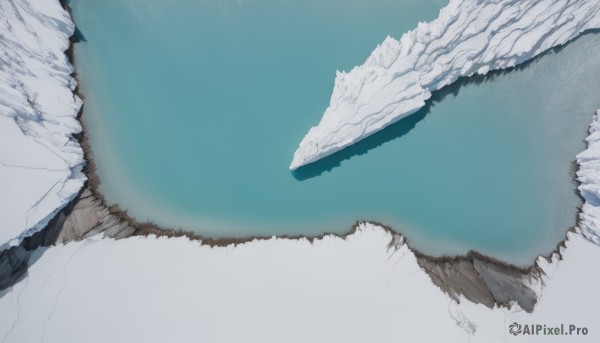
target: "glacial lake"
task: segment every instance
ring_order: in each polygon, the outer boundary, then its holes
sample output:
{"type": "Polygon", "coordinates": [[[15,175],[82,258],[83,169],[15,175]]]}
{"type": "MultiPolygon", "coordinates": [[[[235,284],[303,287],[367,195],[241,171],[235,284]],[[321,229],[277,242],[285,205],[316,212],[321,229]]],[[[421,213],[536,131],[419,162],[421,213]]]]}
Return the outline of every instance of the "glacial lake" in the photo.
{"type": "Polygon", "coordinates": [[[110,203],[117,203],[140,221],[148,220],[169,228],[180,228],[210,237],[292,235],[317,235],[325,232],[346,233],[357,220],[378,221],[405,235],[413,247],[432,255],[464,253],[472,249],[515,264],[528,265],[538,254],[550,252],[575,223],[580,204],[572,169],[576,154],[584,150],[588,127],[600,101],[600,34],[588,34],[515,70],[465,80],[437,93],[426,108],[352,147],[295,173],[288,170],[294,151],[309,128],[317,123],[329,102],[336,70],[348,70],[361,63],[388,34],[397,38],[420,22],[433,20],[447,1],[435,0],[142,0],[71,0],[70,4],[83,42],[76,45],[76,61],[85,99],[84,122],[87,126],[103,194],[110,203]]]}

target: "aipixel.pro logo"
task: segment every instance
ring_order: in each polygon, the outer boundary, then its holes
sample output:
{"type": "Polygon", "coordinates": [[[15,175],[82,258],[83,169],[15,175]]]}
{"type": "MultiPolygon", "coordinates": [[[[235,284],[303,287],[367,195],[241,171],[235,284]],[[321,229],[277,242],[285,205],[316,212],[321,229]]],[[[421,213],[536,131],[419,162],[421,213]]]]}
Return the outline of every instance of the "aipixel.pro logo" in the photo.
{"type": "Polygon", "coordinates": [[[513,323],[509,325],[509,333],[515,336],[522,335],[542,335],[546,336],[553,335],[587,335],[589,331],[587,327],[579,327],[573,324],[566,325],[561,323],[559,326],[550,326],[543,324],[525,324],[523,325],[514,321],[513,323]]]}

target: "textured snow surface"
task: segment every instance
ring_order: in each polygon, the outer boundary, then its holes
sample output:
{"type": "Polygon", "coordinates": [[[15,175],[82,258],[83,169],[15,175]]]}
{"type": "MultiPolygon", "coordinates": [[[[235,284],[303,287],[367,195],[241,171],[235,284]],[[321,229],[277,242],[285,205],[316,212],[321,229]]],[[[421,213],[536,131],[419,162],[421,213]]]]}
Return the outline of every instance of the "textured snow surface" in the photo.
{"type": "Polygon", "coordinates": [[[415,112],[425,105],[432,92],[456,81],[459,77],[512,67],[536,56],[548,49],[566,43],[586,30],[600,27],[600,0],[452,0],[440,12],[439,18],[429,23],[420,23],[416,29],[406,33],[398,40],[388,37],[373,52],[363,65],[354,68],[349,72],[338,72],[330,102],[319,124],[311,129],[303,139],[294,155],[290,169],[295,169],[303,165],[316,161],[356,142],[415,112]]]}
{"type": "Polygon", "coordinates": [[[592,241],[600,245],[600,122],[599,118],[600,114],[600,110],[598,110],[590,126],[590,134],[586,139],[588,144],[588,148],[577,156],[577,162],[579,165],[579,169],[577,173],[578,179],[581,183],[579,187],[581,194],[585,200],[580,217],[580,228],[585,236],[592,241]]]}
{"type": "Polygon", "coordinates": [[[0,5],[0,219],[0,249],[19,243],[20,239],[44,227],[54,214],[74,197],[84,183],[85,177],[80,171],[84,163],[82,150],[72,135],[81,131],[80,123],[75,118],[83,102],[71,93],[77,84],[71,75],[74,71],[64,52],[69,46],[69,37],[73,33],[74,25],[57,0],[1,0],[0,5]]]}
{"type": "Polygon", "coordinates": [[[0,338],[5,342],[327,342],[465,342],[548,342],[548,337],[510,336],[508,326],[513,322],[550,325],[573,324],[590,328],[587,336],[572,337],[574,342],[600,342],[600,332],[597,327],[600,314],[600,297],[594,296],[600,286],[599,274],[582,266],[593,266],[600,257],[600,248],[577,234],[572,234],[562,261],[544,262],[544,268],[552,278],[543,291],[542,298],[532,315],[518,309],[491,309],[465,301],[458,304],[442,293],[420,269],[412,252],[404,245],[397,250],[388,250],[391,235],[378,227],[364,225],[346,240],[330,236],[312,244],[305,240],[273,239],[248,243],[237,247],[213,248],[182,238],[171,239],[135,238],[116,241],[110,239],[92,240],[53,247],[33,257],[28,277],[0,296],[0,338]]]}

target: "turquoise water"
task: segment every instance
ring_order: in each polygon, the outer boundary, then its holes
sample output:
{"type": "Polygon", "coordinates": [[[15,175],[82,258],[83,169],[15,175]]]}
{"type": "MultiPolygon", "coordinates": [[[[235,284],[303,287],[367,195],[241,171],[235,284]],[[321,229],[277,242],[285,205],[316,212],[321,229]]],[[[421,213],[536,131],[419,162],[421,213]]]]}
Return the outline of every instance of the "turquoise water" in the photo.
{"type": "Polygon", "coordinates": [[[520,265],[531,261],[536,254],[549,252],[575,222],[577,206],[581,205],[572,180],[571,164],[576,154],[585,148],[583,140],[595,109],[600,108],[600,36],[591,34],[518,70],[457,85],[435,95],[431,106],[349,149],[293,174],[287,169],[297,145],[310,127],[318,122],[330,99],[336,69],[348,69],[362,62],[387,34],[398,37],[421,21],[433,20],[446,1],[394,0],[269,0],[239,1],[79,0],[70,2],[83,42],[75,47],[82,88],[86,96],[84,121],[88,127],[104,195],[141,220],[150,220],[167,227],[187,229],[211,237],[292,234],[314,235],[324,232],[346,232],[356,220],[376,220],[406,235],[413,246],[429,254],[455,254],[473,249],[520,265]]]}

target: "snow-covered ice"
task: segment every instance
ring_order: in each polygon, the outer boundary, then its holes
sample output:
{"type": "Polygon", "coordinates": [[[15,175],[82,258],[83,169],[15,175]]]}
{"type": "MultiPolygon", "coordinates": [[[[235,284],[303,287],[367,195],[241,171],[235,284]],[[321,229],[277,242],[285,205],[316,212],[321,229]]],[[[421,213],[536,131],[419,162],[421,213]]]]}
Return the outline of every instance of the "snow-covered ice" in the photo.
{"type": "Polygon", "coordinates": [[[585,200],[580,217],[580,227],[584,235],[593,242],[600,245],[600,118],[600,109],[593,118],[593,121],[590,126],[590,133],[586,140],[588,145],[587,149],[577,156],[577,161],[579,168],[577,173],[578,179],[581,183],[579,187],[580,192],[585,200]]]}
{"type": "Polygon", "coordinates": [[[72,135],[81,131],[81,127],[76,117],[83,101],[72,94],[76,84],[72,74],[74,70],[64,52],[69,46],[69,39],[75,27],[69,15],[61,6],[58,0],[10,0],[0,2],[0,219],[0,250],[10,245],[19,243],[21,239],[44,227],[57,211],[68,203],[82,187],[85,177],[80,171],[84,163],[82,150],[72,135]]]}
{"type": "Polygon", "coordinates": [[[450,0],[449,4],[441,10],[438,18],[428,23],[420,23],[417,28],[404,34],[399,40],[388,37],[372,53],[363,65],[355,67],[349,72],[338,72],[330,102],[319,124],[311,128],[301,142],[290,165],[292,170],[318,160],[344,148],[421,109],[432,92],[452,83],[460,77],[486,73],[491,70],[509,68],[528,60],[553,47],[564,44],[586,30],[600,27],[600,0],[450,0]]]}
{"type": "Polygon", "coordinates": [[[227,342],[462,342],[548,341],[544,336],[510,336],[507,326],[513,322],[550,325],[573,324],[589,328],[589,335],[576,337],[575,342],[599,342],[598,320],[600,313],[600,298],[596,295],[600,280],[592,265],[600,258],[600,248],[577,234],[572,234],[561,262],[555,257],[551,263],[543,262],[551,277],[533,314],[518,309],[491,309],[462,300],[459,305],[442,293],[419,267],[413,253],[403,244],[398,250],[388,249],[391,233],[370,225],[363,225],[345,240],[331,235],[312,243],[305,240],[272,239],[252,242],[235,247],[212,248],[184,238],[166,238],[142,237],[115,241],[111,239],[91,240],[52,247],[32,259],[38,259],[30,268],[28,276],[0,298],[0,336],[7,342],[227,342]]]}

